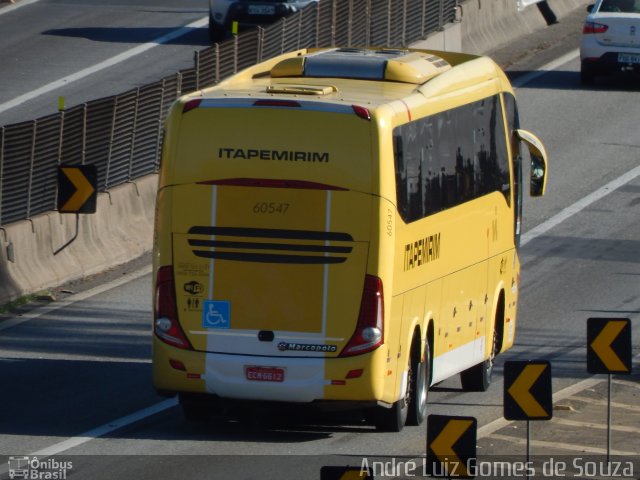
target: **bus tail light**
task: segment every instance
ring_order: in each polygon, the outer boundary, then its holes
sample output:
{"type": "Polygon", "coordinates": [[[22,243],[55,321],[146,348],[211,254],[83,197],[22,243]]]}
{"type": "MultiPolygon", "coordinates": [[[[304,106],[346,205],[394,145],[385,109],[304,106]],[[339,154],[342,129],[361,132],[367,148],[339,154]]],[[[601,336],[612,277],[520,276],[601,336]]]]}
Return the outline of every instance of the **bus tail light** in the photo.
{"type": "Polygon", "coordinates": [[[339,356],[343,357],[357,355],[369,352],[379,347],[384,342],[384,308],[382,280],[376,276],[366,275],[358,320],[355,332],[339,356]]]}
{"type": "Polygon", "coordinates": [[[178,319],[176,303],[175,284],[172,266],[164,266],[159,268],[157,275],[156,284],[154,312],[154,332],[161,340],[170,345],[187,350],[191,347],[186,337],[179,324],[178,319]]]}

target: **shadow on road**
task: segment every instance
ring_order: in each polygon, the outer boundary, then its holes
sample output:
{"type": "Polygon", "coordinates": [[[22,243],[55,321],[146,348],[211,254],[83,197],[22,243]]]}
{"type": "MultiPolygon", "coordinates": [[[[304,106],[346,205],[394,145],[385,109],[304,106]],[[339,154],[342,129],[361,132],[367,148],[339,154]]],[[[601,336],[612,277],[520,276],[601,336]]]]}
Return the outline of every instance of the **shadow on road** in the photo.
{"type": "MultiPolygon", "coordinates": [[[[151,42],[181,27],[138,27],[134,28],[122,27],[87,27],[85,28],[67,28],[47,30],[42,33],[45,35],[62,36],[78,38],[83,38],[97,42],[124,43],[137,44],[151,42]]],[[[190,28],[190,31],[183,35],[166,43],[168,45],[189,45],[206,47],[210,45],[207,28],[190,28]]]]}
{"type": "MultiPolygon", "coordinates": [[[[610,91],[627,92],[636,92],[640,91],[640,82],[638,77],[620,74],[616,75],[598,77],[593,85],[586,86],[581,84],[579,72],[575,71],[559,70],[553,70],[543,73],[545,74],[537,77],[518,88],[535,89],[580,90],[592,92],[605,92],[610,91]]],[[[512,70],[506,72],[511,82],[515,82],[527,75],[537,73],[541,73],[527,70],[512,70]]]]}

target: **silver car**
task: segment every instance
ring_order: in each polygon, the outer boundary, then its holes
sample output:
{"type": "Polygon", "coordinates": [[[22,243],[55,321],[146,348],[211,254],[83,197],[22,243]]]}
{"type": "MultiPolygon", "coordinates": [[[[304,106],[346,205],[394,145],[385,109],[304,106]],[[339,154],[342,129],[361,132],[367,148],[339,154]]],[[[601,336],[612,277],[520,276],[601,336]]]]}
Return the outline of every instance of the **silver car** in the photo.
{"type": "Polygon", "coordinates": [[[592,84],[597,75],[623,71],[640,72],[640,0],[598,0],[594,5],[590,5],[587,9],[589,13],[584,24],[580,49],[581,67],[581,80],[583,84],[592,84]]]}
{"type": "Polygon", "coordinates": [[[221,41],[229,35],[234,21],[238,22],[239,28],[244,28],[270,24],[286,16],[296,12],[310,4],[319,0],[209,0],[209,34],[212,41],[221,41]]]}

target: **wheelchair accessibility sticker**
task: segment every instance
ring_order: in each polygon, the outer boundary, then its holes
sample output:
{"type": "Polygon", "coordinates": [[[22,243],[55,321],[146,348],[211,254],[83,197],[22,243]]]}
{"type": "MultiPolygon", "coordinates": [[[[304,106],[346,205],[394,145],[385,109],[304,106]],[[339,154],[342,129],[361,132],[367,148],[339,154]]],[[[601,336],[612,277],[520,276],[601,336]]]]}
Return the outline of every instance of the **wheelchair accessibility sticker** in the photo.
{"type": "Polygon", "coordinates": [[[224,301],[204,300],[202,314],[202,323],[204,328],[223,328],[227,329],[230,328],[230,301],[224,301]]]}

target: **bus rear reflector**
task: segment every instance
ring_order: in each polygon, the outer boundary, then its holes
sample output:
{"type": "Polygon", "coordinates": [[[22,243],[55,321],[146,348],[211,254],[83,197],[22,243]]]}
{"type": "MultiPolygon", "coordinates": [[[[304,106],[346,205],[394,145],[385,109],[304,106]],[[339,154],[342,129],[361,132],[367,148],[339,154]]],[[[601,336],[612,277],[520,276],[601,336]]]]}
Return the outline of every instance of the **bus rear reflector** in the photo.
{"type": "Polygon", "coordinates": [[[384,343],[384,309],[382,280],[376,276],[366,275],[358,320],[355,332],[345,347],[340,354],[340,357],[352,356],[366,353],[374,350],[384,343]]]}
{"type": "Polygon", "coordinates": [[[175,284],[172,266],[163,266],[158,269],[156,283],[154,310],[154,332],[159,339],[170,345],[184,349],[189,349],[191,346],[180,326],[178,320],[176,301],[175,284]]]}
{"type": "Polygon", "coordinates": [[[172,368],[173,368],[177,370],[184,371],[186,372],[187,370],[185,366],[181,361],[173,359],[170,359],[169,362],[172,368]]]}

